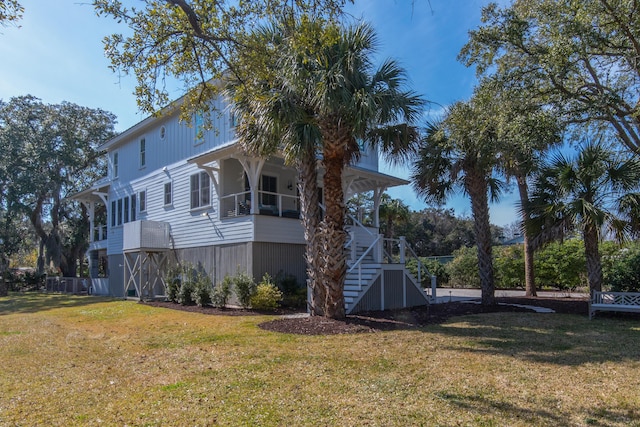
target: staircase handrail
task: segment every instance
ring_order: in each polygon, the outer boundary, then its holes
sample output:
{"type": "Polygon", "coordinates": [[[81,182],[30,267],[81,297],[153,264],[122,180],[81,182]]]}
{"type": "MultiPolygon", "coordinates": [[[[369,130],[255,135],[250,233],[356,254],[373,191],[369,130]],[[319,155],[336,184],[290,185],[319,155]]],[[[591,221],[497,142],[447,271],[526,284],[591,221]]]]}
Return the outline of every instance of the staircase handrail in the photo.
{"type": "Polygon", "coordinates": [[[367,233],[371,236],[373,236],[373,233],[365,226],[352,215],[353,214],[347,213],[348,218],[349,218],[353,221],[354,225],[355,225],[361,228],[367,233]]]}
{"type": "Polygon", "coordinates": [[[416,260],[418,264],[418,285],[422,287],[421,274],[423,267],[426,275],[430,277],[431,281],[431,298],[433,301],[436,297],[436,290],[437,284],[435,275],[431,274],[424,264],[421,261],[409,243],[405,243],[405,247],[409,252],[412,258],[416,260]]]}
{"type": "Polygon", "coordinates": [[[359,264],[361,264],[364,259],[374,247],[376,247],[381,238],[379,235],[373,242],[366,250],[350,268],[347,272],[347,273],[351,273],[359,264]]]}

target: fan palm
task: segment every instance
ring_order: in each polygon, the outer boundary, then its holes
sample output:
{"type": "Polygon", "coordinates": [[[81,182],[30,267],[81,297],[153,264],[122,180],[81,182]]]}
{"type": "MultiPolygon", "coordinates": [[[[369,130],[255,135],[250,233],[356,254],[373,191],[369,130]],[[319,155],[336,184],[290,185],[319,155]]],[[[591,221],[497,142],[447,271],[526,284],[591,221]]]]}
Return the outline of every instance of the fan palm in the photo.
{"type": "Polygon", "coordinates": [[[637,192],[639,188],[640,178],[640,161],[635,157],[597,142],[586,144],[573,160],[560,153],[543,167],[536,178],[530,204],[526,208],[531,219],[529,227],[540,241],[557,236],[557,232],[571,230],[577,228],[582,234],[585,250],[587,275],[590,291],[600,291],[602,287],[602,273],[599,249],[599,242],[604,236],[611,235],[622,241],[637,230],[640,196],[637,192]]]}
{"type": "MultiPolygon", "coordinates": [[[[521,206],[529,201],[529,179],[540,164],[540,160],[550,149],[561,141],[561,127],[556,113],[548,109],[544,109],[530,97],[526,89],[517,90],[506,88],[495,78],[484,78],[476,90],[476,97],[482,100],[484,114],[489,113],[496,124],[499,144],[498,168],[509,179],[515,179],[521,206]]],[[[522,236],[523,240],[525,275],[525,291],[527,296],[536,296],[534,264],[534,247],[530,234],[524,225],[529,219],[525,210],[520,210],[522,236]]]]}
{"type": "MultiPolygon", "coordinates": [[[[395,233],[394,226],[399,222],[404,222],[408,221],[410,214],[409,208],[401,199],[393,199],[387,194],[383,194],[381,198],[381,203],[379,209],[379,217],[385,224],[385,236],[390,239],[393,239],[395,233]]],[[[392,254],[392,241],[389,241],[387,250],[390,255],[392,254]]]]}
{"type": "Polygon", "coordinates": [[[361,140],[370,148],[378,148],[384,156],[395,160],[408,158],[418,137],[417,132],[410,124],[416,119],[423,103],[420,97],[411,91],[405,90],[406,81],[405,72],[395,61],[387,60],[378,69],[374,69],[371,59],[376,47],[376,39],[374,29],[365,23],[340,32],[333,42],[326,43],[312,57],[312,70],[309,90],[317,116],[319,130],[322,136],[322,164],[324,168],[323,182],[326,210],[321,226],[323,238],[324,274],[328,286],[326,308],[327,316],[335,318],[344,318],[345,310],[343,289],[346,272],[346,260],[344,250],[346,239],[344,225],[346,213],[342,177],[345,166],[357,159],[360,154],[360,148],[356,141],[361,140]]]}
{"type": "Polygon", "coordinates": [[[278,146],[296,163],[301,174],[302,204],[309,210],[302,215],[308,240],[307,261],[313,267],[318,291],[316,298],[324,298],[323,315],[334,318],[345,317],[343,288],[346,271],[344,218],[346,213],[342,177],[345,167],[358,158],[361,149],[356,140],[365,141],[365,146],[378,148],[391,158],[406,158],[412,150],[412,142],[417,141],[417,131],[410,124],[416,117],[422,104],[422,98],[402,88],[406,82],[404,71],[394,61],[387,61],[376,71],[369,60],[375,46],[375,32],[366,24],[345,30],[334,25],[303,18],[290,27],[282,23],[271,26],[263,32],[261,37],[274,47],[268,54],[274,67],[263,74],[267,77],[249,86],[254,90],[235,91],[236,107],[243,117],[239,131],[246,145],[261,154],[272,152],[278,146]],[[317,224],[313,198],[318,193],[313,191],[316,153],[320,155],[323,170],[323,191],[326,207],[323,220],[317,224]]]}
{"type": "Polygon", "coordinates": [[[496,153],[497,147],[494,130],[472,102],[458,102],[451,107],[442,122],[429,124],[417,158],[413,164],[412,180],[415,191],[428,201],[442,204],[454,191],[461,190],[470,197],[477,247],[478,263],[481,285],[482,305],[494,305],[494,277],[492,259],[492,244],[489,211],[489,196],[496,201],[501,189],[501,183],[491,176],[496,165],[496,153]]]}
{"type": "Polygon", "coordinates": [[[283,154],[287,163],[295,166],[298,173],[297,185],[300,196],[300,211],[306,244],[305,253],[307,284],[310,290],[309,308],[312,315],[324,315],[325,291],[321,265],[319,229],[320,213],[318,185],[317,155],[320,145],[320,136],[303,89],[297,82],[301,68],[298,63],[290,63],[297,58],[291,55],[287,37],[295,30],[283,22],[279,25],[263,26],[255,31],[250,41],[253,45],[252,53],[260,60],[252,62],[254,79],[250,82],[231,77],[227,83],[225,92],[234,102],[234,112],[240,118],[236,130],[240,143],[249,151],[264,157],[279,151],[283,154]],[[287,73],[279,72],[287,69],[287,73]]]}

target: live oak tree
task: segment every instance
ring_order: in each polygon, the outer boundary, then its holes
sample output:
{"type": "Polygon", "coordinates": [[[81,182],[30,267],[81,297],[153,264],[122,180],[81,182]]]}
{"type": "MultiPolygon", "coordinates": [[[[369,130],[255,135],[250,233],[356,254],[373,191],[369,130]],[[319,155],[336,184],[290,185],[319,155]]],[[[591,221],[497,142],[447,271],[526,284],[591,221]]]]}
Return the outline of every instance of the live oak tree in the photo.
{"type": "Polygon", "coordinates": [[[296,0],[284,2],[280,0],[258,0],[235,2],[212,0],[193,1],[189,0],[144,0],[129,8],[118,0],[94,0],[93,5],[99,15],[110,17],[128,26],[130,35],[112,34],[104,38],[105,53],[114,71],[127,74],[134,73],[137,82],[135,92],[140,110],[149,113],[157,113],[171,101],[169,91],[182,83],[185,95],[181,110],[181,118],[190,124],[194,112],[199,111],[205,113],[206,125],[210,126],[211,100],[220,94],[219,81],[229,74],[242,81],[251,78],[253,66],[260,66],[261,58],[253,52],[247,37],[252,31],[271,18],[288,19],[306,13],[329,18],[341,14],[342,8],[347,0],[296,0]]]}
{"type": "Polygon", "coordinates": [[[88,234],[88,219],[84,208],[65,198],[87,186],[104,173],[97,161],[97,146],[114,135],[113,126],[116,118],[111,114],[99,109],[92,109],[65,102],[57,105],[46,105],[33,96],[22,96],[0,103],[0,143],[6,155],[2,157],[2,184],[3,193],[2,206],[7,213],[27,216],[40,242],[39,272],[44,270],[45,258],[56,268],[60,268],[64,274],[74,275],[77,260],[85,250],[88,234]]]}
{"type": "Polygon", "coordinates": [[[555,105],[568,122],[598,128],[607,127],[615,132],[618,138],[628,149],[640,156],[640,50],[640,3],[634,0],[516,0],[510,6],[500,7],[494,2],[483,9],[482,26],[470,32],[470,41],[461,49],[460,58],[468,65],[476,64],[479,74],[496,71],[502,77],[501,81],[504,86],[527,84],[541,102],[555,105]]]}
{"type": "Polygon", "coordinates": [[[22,17],[24,10],[23,6],[16,0],[2,0],[0,3],[0,26],[5,26],[17,23],[22,17]]]}

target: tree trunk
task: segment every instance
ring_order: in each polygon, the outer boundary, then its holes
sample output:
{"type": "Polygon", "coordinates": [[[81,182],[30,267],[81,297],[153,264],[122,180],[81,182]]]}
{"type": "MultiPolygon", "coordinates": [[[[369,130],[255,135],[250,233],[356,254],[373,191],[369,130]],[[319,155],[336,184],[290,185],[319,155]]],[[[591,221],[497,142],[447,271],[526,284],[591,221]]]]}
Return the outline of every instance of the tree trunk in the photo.
{"type": "Polygon", "coordinates": [[[319,234],[320,212],[318,194],[316,156],[315,150],[309,149],[304,152],[298,162],[298,187],[300,194],[300,203],[301,219],[307,244],[305,250],[305,256],[307,275],[307,284],[309,291],[310,300],[308,300],[310,315],[324,316],[324,306],[326,298],[326,292],[322,277],[321,239],[319,234]]]}
{"type": "Polygon", "coordinates": [[[323,164],[325,169],[324,180],[324,192],[326,211],[321,224],[322,240],[323,272],[326,288],[325,316],[334,319],[341,319],[345,317],[344,282],[346,275],[346,258],[345,254],[346,234],[344,229],[345,209],[342,175],[346,160],[347,148],[349,141],[349,135],[340,131],[339,121],[329,120],[328,125],[322,127],[323,147],[323,164]]]}
{"type": "MultiPolygon", "coordinates": [[[[527,210],[523,208],[521,221],[524,226],[520,228],[523,235],[523,245],[525,274],[525,295],[529,297],[537,296],[535,281],[534,254],[533,245],[528,231],[526,225],[530,220],[529,215],[527,210]]],[[[518,187],[521,206],[526,206],[529,200],[528,195],[528,186],[526,181],[526,177],[519,173],[516,177],[518,187]]]]}
{"type": "Polygon", "coordinates": [[[482,305],[489,306],[495,304],[494,274],[492,260],[492,245],[488,199],[488,186],[486,178],[481,172],[474,169],[466,170],[465,181],[465,186],[470,197],[471,201],[472,213],[474,221],[474,230],[477,244],[478,262],[481,287],[481,297],[482,305]]]}
{"type": "Polygon", "coordinates": [[[591,293],[602,290],[602,272],[600,255],[599,251],[598,232],[595,226],[589,225],[585,227],[583,234],[583,238],[585,249],[587,276],[590,292],[591,293]]]}

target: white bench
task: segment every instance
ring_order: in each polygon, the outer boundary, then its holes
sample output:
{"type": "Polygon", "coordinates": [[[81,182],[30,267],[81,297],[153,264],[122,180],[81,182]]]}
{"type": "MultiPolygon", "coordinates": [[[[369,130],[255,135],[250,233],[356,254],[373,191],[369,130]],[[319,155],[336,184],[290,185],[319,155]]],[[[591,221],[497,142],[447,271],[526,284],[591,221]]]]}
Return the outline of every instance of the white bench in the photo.
{"type": "Polygon", "coordinates": [[[589,317],[591,320],[597,311],[607,311],[630,312],[640,312],[640,292],[606,292],[594,291],[589,304],[589,317]]]}

